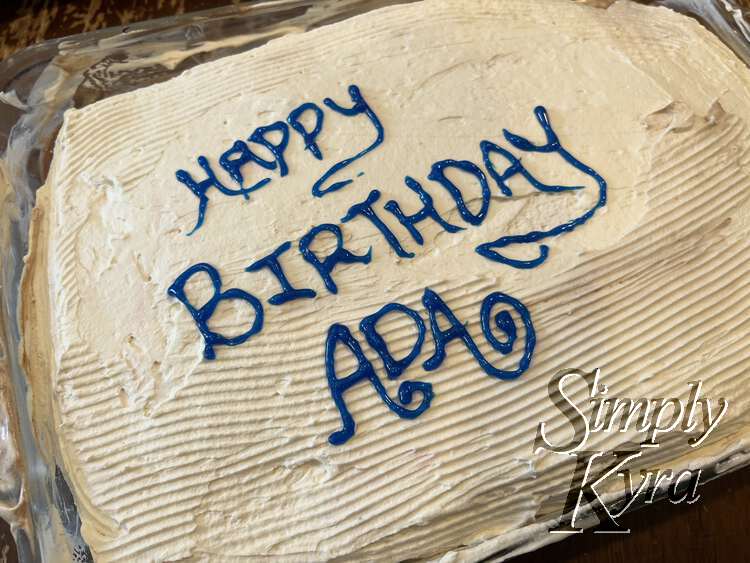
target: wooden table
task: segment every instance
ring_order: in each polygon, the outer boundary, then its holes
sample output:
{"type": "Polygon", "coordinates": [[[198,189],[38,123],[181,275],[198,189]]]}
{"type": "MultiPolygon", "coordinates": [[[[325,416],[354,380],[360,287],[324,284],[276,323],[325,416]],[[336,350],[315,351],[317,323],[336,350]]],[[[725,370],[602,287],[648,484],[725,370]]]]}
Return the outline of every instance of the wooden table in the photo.
{"type": "MultiPolygon", "coordinates": [[[[513,563],[660,563],[665,562],[714,563],[750,561],[750,542],[745,538],[750,524],[750,467],[700,487],[701,499],[693,505],[672,505],[665,501],[624,517],[623,522],[632,532],[627,535],[595,534],[589,531],[516,559],[513,563]]],[[[105,27],[126,25],[133,22],[231,4],[231,0],[27,0],[20,2],[0,0],[0,59],[23,47],[45,39],[91,31],[105,27]]],[[[7,524],[0,520],[0,561],[15,563],[17,559],[7,524]]]]}

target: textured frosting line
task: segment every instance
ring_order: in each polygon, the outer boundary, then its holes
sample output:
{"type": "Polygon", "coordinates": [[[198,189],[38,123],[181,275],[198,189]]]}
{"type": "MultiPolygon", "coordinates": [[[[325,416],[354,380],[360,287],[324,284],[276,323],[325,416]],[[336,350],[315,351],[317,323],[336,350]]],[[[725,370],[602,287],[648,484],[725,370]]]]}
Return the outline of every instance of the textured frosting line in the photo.
{"type": "MultiPolygon", "coordinates": [[[[729,397],[732,407],[718,437],[725,446],[741,439],[748,337],[747,69],[697,23],[666,10],[619,3],[605,11],[558,1],[459,2],[441,0],[381,10],[194,69],[174,80],[66,113],[37,221],[45,222],[29,286],[48,287],[49,304],[35,322],[49,325],[45,374],[35,412],[54,417],[59,455],[72,485],[83,522],[82,533],[98,560],[269,557],[281,559],[433,557],[465,547],[456,557],[482,558],[484,544],[501,550],[560,511],[547,500],[567,490],[571,467],[560,456],[531,454],[536,424],[554,410],[545,392],[550,376],[561,367],[602,368],[612,392],[625,397],[687,395],[686,382],[701,376],[709,395],[729,397]],[[501,234],[555,225],[591,206],[593,187],[575,194],[494,199],[485,224],[454,236],[425,228],[426,244],[412,261],[397,258],[364,220],[347,223],[347,247],[359,253],[374,245],[374,263],[337,268],[338,295],[330,295],[300,256],[291,256],[284,269],[297,286],[315,288],[317,299],[269,309],[265,330],[245,346],[220,349],[212,362],[202,361],[202,343],[185,308],[166,296],[166,289],[189,264],[206,261],[218,266],[227,287],[242,287],[265,299],[278,290],[272,277],[243,270],[285,240],[297,241],[312,225],[338,220],[374,186],[415,212],[415,200],[402,184],[405,173],[424,181],[431,163],[444,157],[479,161],[479,140],[502,142],[502,127],[542,142],[531,109],[544,103],[564,144],[610,182],[609,205],[586,226],[551,243],[550,259],[538,269],[523,272],[490,262],[474,253],[474,247],[501,234]],[[395,418],[366,385],[351,390],[346,399],[359,424],[356,437],[342,448],[330,447],[326,437],[341,424],[326,385],[323,352],[327,327],[338,321],[354,331],[360,319],[394,300],[421,311],[420,296],[428,285],[439,293],[476,336],[481,299],[496,290],[521,299],[533,315],[539,344],[530,370],[515,382],[500,382],[484,375],[463,347],[453,344],[441,369],[426,375],[417,367],[432,351],[429,346],[403,377],[429,380],[437,393],[432,408],[415,422],[395,418]],[[257,127],[282,118],[305,100],[344,99],[349,84],[357,84],[383,121],[388,140],[360,166],[364,175],[339,193],[314,201],[309,188],[326,166],[308,157],[298,141],[289,148],[290,175],[249,198],[214,198],[205,226],[190,238],[197,207],[195,198],[173,178],[178,167],[199,171],[192,158],[219,153],[257,127]]],[[[320,143],[329,163],[348,155],[351,145],[365,146],[362,124],[333,120],[320,143]]],[[[655,461],[686,464],[704,455],[675,440],[660,447],[655,461]]],[[[408,324],[383,322],[382,332],[405,354],[411,339],[408,324]]],[[[528,163],[541,178],[561,176],[560,162],[529,156],[528,163]]],[[[447,195],[429,187],[447,220],[459,220],[447,195]]],[[[241,312],[229,311],[219,326],[243,327],[241,312]]],[[[628,434],[590,445],[610,449],[629,438],[628,434]]],[[[355,365],[341,361],[342,374],[355,365]]]]}

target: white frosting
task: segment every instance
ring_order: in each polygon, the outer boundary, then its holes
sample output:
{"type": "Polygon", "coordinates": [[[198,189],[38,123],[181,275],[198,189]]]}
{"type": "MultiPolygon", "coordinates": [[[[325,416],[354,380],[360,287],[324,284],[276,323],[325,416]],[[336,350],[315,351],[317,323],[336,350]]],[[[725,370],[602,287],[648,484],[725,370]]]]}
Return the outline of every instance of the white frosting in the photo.
{"type": "MultiPolygon", "coordinates": [[[[604,11],[561,1],[470,2],[438,0],[381,10],[318,30],[277,40],[250,52],[197,67],[176,79],[67,113],[37,212],[37,232],[26,278],[25,315],[36,422],[54,428],[55,450],[72,485],[83,522],[82,532],[98,561],[273,557],[280,560],[402,558],[476,559],[538,539],[562,507],[548,500],[566,493],[572,468],[563,456],[531,452],[537,424],[558,412],[547,397],[547,381],[561,367],[602,368],[612,393],[626,397],[687,395],[687,382],[701,377],[708,395],[728,397],[732,405],[721,427],[700,452],[677,440],[660,447],[659,462],[678,467],[741,445],[742,385],[748,362],[748,120],[750,73],[731,53],[697,23],[668,10],[618,3],[604,11]],[[419,366],[434,351],[431,339],[402,378],[431,382],[436,395],[431,408],[415,421],[398,419],[365,383],[345,394],[358,431],[344,446],[332,447],[326,438],[341,425],[325,377],[324,346],[329,325],[343,322],[365,345],[357,323],[389,301],[397,301],[425,313],[420,301],[425,286],[439,293],[490,355],[479,326],[479,307],[485,295],[498,290],[520,299],[531,312],[538,339],[531,368],[516,381],[499,381],[485,375],[461,343],[451,343],[441,368],[427,374],[419,366]],[[464,224],[447,192],[426,178],[432,163],[445,157],[481,163],[480,140],[488,139],[507,148],[503,127],[541,143],[544,137],[531,111],[543,103],[564,146],[608,180],[609,203],[580,229],[549,241],[550,257],[539,269],[521,270],[487,261],[473,247],[498,237],[552,227],[580,215],[597,200],[596,184],[551,155],[524,155],[524,162],[539,178],[587,186],[579,192],[543,195],[516,181],[516,197],[504,198],[495,185],[488,217],[479,228],[464,224]],[[385,142],[350,169],[364,174],[340,192],[313,199],[310,187],[328,166],[371,142],[373,131],[365,119],[328,115],[319,142],[326,159],[316,162],[293,132],[286,155],[290,173],[251,195],[249,201],[211,191],[205,225],[191,237],[199,201],[174,178],[178,168],[200,175],[194,158],[203,153],[212,161],[259,126],[281,119],[301,103],[331,97],[346,106],[349,84],[357,84],[385,127],[385,142]],[[281,260],[294,285],[314,288],[318,298],[265,307],[264,330],[240,347],[217,347],[216,361],[202,360],[203,343],[185,306],[167,296],[167,288],[189,265],[207,261],[219,269],[225,287],[240,287],[265,301],[279,289],[271,274],[244,269],[288,239],[295,245],[281,260]],[[380,213],[416,258],[399,259],[369,222],[359,218],[343,226],[347,248],[360,254],[373,246],[372,264],[338,265],[333,274],[340,292],[333,296],[294,248],[312,225],[336,222],[376,186],[383,194],[375,209],[393,198],[410,214],[419,209],[416,197],[402,184],[406,174],[421,181],[445,218],[467,230],[450,236],[428,221],[419,225],[427,242],[419,248],[386,212],[380,213]]],[[[413,339],[408,323],[385,320],[380,326],[398,356],[407,352],[413,339]]],[[[246,328],[246,308],[223,309],[214,326],[239,333],[246,328]]],[[[392,396],[397,391],[371,349],[364,348],[392,396]]],[[[632,436],[624,434],[593,444],[610,449],[632,436]]],[[[350,357],[341,356],[340,375],[356,367],[350,357]]],[[[194,284],[193,295],[209,295],[210,285],[194,284]]],[[[565,433],[565,421],[558,415],[556,432],[565,433]]]]}

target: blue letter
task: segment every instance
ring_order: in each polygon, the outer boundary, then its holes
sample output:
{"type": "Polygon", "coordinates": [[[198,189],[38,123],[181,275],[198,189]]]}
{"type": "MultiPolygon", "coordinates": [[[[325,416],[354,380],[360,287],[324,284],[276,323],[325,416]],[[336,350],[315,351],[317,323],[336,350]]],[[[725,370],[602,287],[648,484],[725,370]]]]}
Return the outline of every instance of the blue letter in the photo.
{"type": "Polygon", "coordinates": [[[428,175],[428,179],[438,182],[449,192],[455,201],[460,215],[467,222],[473,225],[480,225],[486,216],[490,202],[490,189],[484,174],[479,167],[469,161],[443,160],[433,164],[430,174],[428,175]],[[479,213],[473,214],[467,207],[461,192],[459,188],[445,176],[445,168],[452,167],[474,175],[479,182],[481,187],[482,205],[479,213]]]}
{"type": "Polygon", "coordinates": [[[549,185],[541,182],[527,170],[520,160],[510,152],[494,143],[485,140],[480,142],[480,146],[483,156],[483,160],[491,177],[494,179],[504,196],[512,196],[512,190],[507,184],[507,180],[520,173],[536,190],[544,192],[556,193],[583,189],[583,186],[549,185]],[[509,162],[509,166],[504,170],[502,174],[499,174],[491,160],[491,153],[497,153],[504,157],[509,162]]]}
{"type": "Polygon", "coordinates": [[[380,121],[374,112],[363,98],[357,86],[351,85],[348,90],[353,103],[352,108],[344,108],[330,98],[324,99],[324,104],[335,111],[345,116],[355,116],[359,114],[365,114],[373,125],[377,133],[375,141],[369,146],[352,157],[343,160],[335,164],[316,181],[311,191],[315,197],[321,197],[326,194],[340,189],[351,183],[351,179],[335,182],[326,188],[322,186],[331,176],[365,155],[381,144],[384,138],[384,130],[380,121]]]}
{"type": "Polygon", "coordinates": [[[287,251],[292,244],[288,241],[281,245],[269,255],[255,262],[245,269],[249,272],[255,272],[261,269],[266,268],[270,269],[278,281],[283,291],[274,295],[269,298],[268,302],[273,305],[279,305],[298,298],[312,298],[316,296],[316,292],[311,289],[297,289],[293,287],[284,273],[278,259],[280,255],[287,251]]]}
{"type": "Polygon", "coordinates": [[[229,196],[243,195],[244,199],[248,199],[248,193],[262,186],[258,185],[251,188],[235,190],[225,187],[216,177],[206,157],[201,155],[197,159],[199,166],[203,169],[206,174],[207,178],[199,182],[195,181],[190,173],[181,169],[175,172],[176,179],[190,189],[193,194],[199,198],[199,204],[198,219],[195,226],[188,235],[192,235],[195,231],[201,227],[204,221],[208,200],[206,193],[211,187],[215,187],[222,193],[229,196]]]}
{"type": "Polygon", "coordinates": [[[528,368],[535,343],[535,335],[528,311],[520,302],[504,294],[498,292],[491,294],[484,300],[481,311],[482,326],[484,334],[488,341],[495,349],[504,354],[510,353],[516,336],[516,332],[512,317],[505,310],[495,317],[496,326],[508,335],[508,342],[500,342],[491,332],[489,325],[489,318],[493,305],[497,303],[508,303],[519,313],[526,328],[526,343],[525,352],[518,369],[510,371],[495,368],[481,353],[464,325],[455,316],[438,294],[427,288],[423,296],[423,303],[428,311],[433,336],[435,343],[435,351],[432,357],[423,362],[423,368],[428,371],[436,370],[445,359],[445,348],[447,343],[455,339],[461,339],[482,368],[488,375],[500,379],[515,379],[528,368]],[[446,331],[441,330],[437,318],[438,313],[442,314],[452,326],[446,331]]]}
{"type": "Polygon", "coordinates": [[[398,220],[409,232],[417,244],[422,245],[424,241],[420,232],[416,229],[414,225],[428,218],[432,219],[446,231],[450,233],[454,233],[464,229],[461,227],[455,226],[442,219],[435,208],[431,197],[421,186],[417,181],[406,175],[405,180],[406,185],[417,194],[423,205],[421,210],[409,216],[405,215],[396,201],[392,200],[386,203],[384,208],[393,214],[398,220]]]}
{"type": "Polygon", "coordinates": [[[372,248],[364,255],[355,255],[344,248],[343,237],[341,230],[337,225],[329,224],[323,224],[314,227],[304,236],[300,239],[299,246],[300,251],[304,258],[316,268],[329,292],[335,294],[337,293],[337,287],[330,274],[337,263],[359,263],[368,264],[371,260],[372,248]],[[310,250],[310,246],[318,234],[323,231],[327,231],[335,235],[337,242],[336,250],[321,262],[312,250],[310,250]]]}
{"type": "Polygon", "coordinates": [[[263,160],[267,165],[271,165],[271,169],[275,168],[277,162],[281,178],[289,172],[284,157],[284,152],[288,143],[289,134],[288,127],[284,122],[279,121],[269,125],[256,128],[248,140],[265,147],[271,152],[276,162],[263,160]],[[266,134],[271,131],[277,131],[281,133],[281,139],[277,145],[266,139],[266,134]]]}
{"type": "Polygon", "coordinates": [[[330,327],[326,343],[325,355],[326,363],[326,374],[331,394],[342,420],[342,429],[330,434],[329,441],[332,445],[342,445],[355,434],[355,423],[344,401],[343,394],[355,384],[365,381],[369,381],[388,408],[401,418],[414,419],[428,409],[433,396],[431,384],[422,382],[406,381],[400,384],[398,393],[400,402],[406,405],[412,403],[414,391],[422,393],[422,399],[419,405],[413,409],[409,409],[398,404],[388,395],[371,364],[364,355],[358,342],[351,334],[347,327],[339,324],[335,324],[330,327]],[[335,348],[340,341],[354,354],[359,366],[355,372],[342,378],[337,377],[335,365],[335,348]]]}
{"type": "Polygon", "coordinates": [[[396,252],[398,256],[406,258],[413,258],[414,254],[404,250],[397,238],[384,222],[379,218],[372,208],[372,204],[379,200],[381,194],[379,190],[373,189],[364,202],[352,206],[341,220],[344,224],[358,215],[365,216],[383,235],[389,244],[396,252]]]}
{"type": "Polygon", "coordinates": [[[168,289],[168,295],[175,297],[185,305],[195,322],[205,341],[204,357],[211,360],[215,358],[214,345],[221,345],[235,346],[246,341],[253,335],[261,331],[263,326],[263,307],[259,300],[252,295],[238,288],[232,288],[223,292],[221,290],[221,279],[217,270],[208,263],[199,263],[190,267],[182,273],[168,289]],[[230,338],[209,330],[208,322],[221,300],[239,299],[246,301],[255,310],[255,316],[252,326],[246,332],[230,338]],[[214,294],[202,307],[196,308],[190,303],[185,293],[184,288],[188,280],[199,271],[208,274],[213,284],[214,294]]]}
{"type": "Polygon", "coordinates": [[[310,150],[316,159],[322,160],[322,154],[315,140],[320,132],[322,128],[324,120],[324,112],[315,103],[304,103],[290,113],[287,119],[287,121],[292,128],[302,136],[306,150],[310,150]],[[308,132],[299,120],[300,116],[307,111],[313,111],[316,120],[313,130],[308,132]]]}
{"type": "MultiPolygon", "coordinates": [[[[274,166],[272,162],[270,167],[266,161],[252,153],[245,142],[238,139],[231,148],[223,153],[219,159],[219,163],[240,186],[244,186],[244,179],[241,168],[249,162],[255,162],[264,168],[273,170],[274,166]],[[237,158],[230,158],[234,156],[237,158]]],[[[246,190],[249,192],[254,191],[270,182],[270,178],[264,178],[246,190]]]]}
{"type": "MultiPolygon", "coordinates": [[[[571,231],[588,221],[596,213],[597,209],[606,205],[607,193],[607,182],[594,170],[578,160],[561,145],[558,137],[552,128],[548,115],[544,107],[538,105],[534,111],[537,120],[546,135],[546,144],[537,145],[523,137],[504,130],[505,139],[515,148],[527,152],[556,153],[575,169],[595,180],[599,188],[599,196],[595,205],[577,218],[543,231],[532,231],[526,234],[502,236],[494,241],[481,244],[475,248],[477,253],[489,259],[518,268],[533,268],[542,264],[548,258],[549,248],[546,244],[539,244],[539,256],[530,260],[518,260],[507,257],[501,253],[502,248],[515,244],[536,243],[546,238],[555,237],[571,231]]],[[[529,173],[517,158],[507,151],[488,141],[482,141],[481,148],[488,171],[498,184],[504,195],[513,195],[505,181],[519,173],[538,190],[545,192],[560,192],[581,189],[581,186],[550,185],[541,183],[529,173]],[[501,174],[497,173],[489,158],[490,152],[496,152],[504,156],[512,164],[501,174]]]]}
{"type": "Polygon", "coordinates": [[[404,305],[397,303],[388,303],[377,312],[364,318],[360,324],[360,328],[370,346],[378,353],[382,360],[388,377],[392,379],[398,378],[420,353],[424,341],[426,329],[421,317],[418,312],[404,305]],[[417,327],[418,333],[417,340],[408,355],[401,360],[397,360],[391,355],[383,338],[376,330],[376,324],[384,315],[396,311],[400,311],[412,319],[417,327]]]}

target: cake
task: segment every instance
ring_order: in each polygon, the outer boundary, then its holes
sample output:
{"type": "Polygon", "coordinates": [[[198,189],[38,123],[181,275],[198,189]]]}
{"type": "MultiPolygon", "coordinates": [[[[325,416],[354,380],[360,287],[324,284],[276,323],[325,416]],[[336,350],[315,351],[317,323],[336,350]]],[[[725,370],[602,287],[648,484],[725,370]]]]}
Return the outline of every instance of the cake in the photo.
{"type": "MultiPolygon", "coordinates": [[[[693,381],[724,411],[717,427],[665,433],[643,463],[676,470],[710,464],[744,451],[748,355],[750,74],[740,60],[697,22],[669,10],[620,1],[604,10],[564,0],[430,0],[378,10],[193,68],[175,79],[66,112],[47,179],[37,198],[23,284],[23,360],[30,384],[35,433],[51,465],[58,464],[74,494],[84,537],[96,561],[257,560],[470,560],[507,556],[559,538],[548,531],[562,525],[575,459],[542,446],[566,441],[573,421],[558,409],[548,388],[562,370],[580,370],[580,382],[569,389],[569,401],[585,406],[599,379],[610,397],[683,397],[686,401],[693,381]]],[[[608,451],[649,440],[633,427],[625,432],[592,433],[587,448],[608,451]]],[[[612,485],[607,494],[620,499],[625,489],[612,485]]]]}

